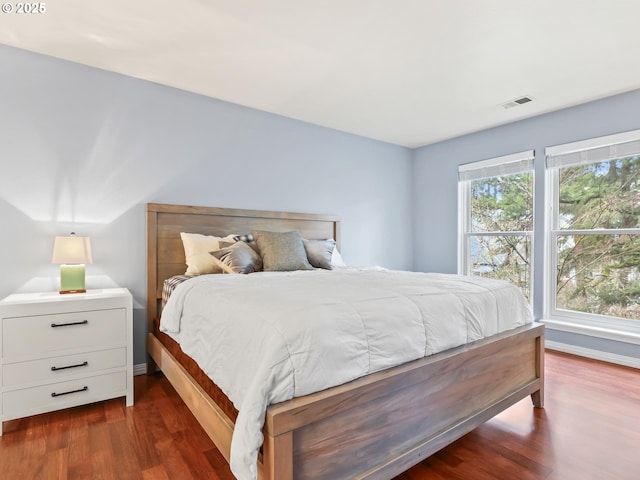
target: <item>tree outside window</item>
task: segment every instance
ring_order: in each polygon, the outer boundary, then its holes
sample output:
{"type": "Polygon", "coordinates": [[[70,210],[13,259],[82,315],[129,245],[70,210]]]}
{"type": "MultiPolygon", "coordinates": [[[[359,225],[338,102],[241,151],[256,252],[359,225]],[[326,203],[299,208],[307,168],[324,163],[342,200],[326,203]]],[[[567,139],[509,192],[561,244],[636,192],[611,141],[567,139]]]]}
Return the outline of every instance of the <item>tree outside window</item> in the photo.
{"type": "Polygon", "coordinates": [[[534,217],[533,213],[534,195],[533,150],[459,166],[460,232],[460,249],[459,272],[468,275],[487,277],[509,281],[519,287],[526,298],[531,301],[532,271],[532,246],[534,217]]]}
{"type": "Polygon", "coordinates": [[[556,221],[557,227],[554,231],[556,254],[556,308],[565,310],[632,319],[640,319],[640,225],[640,155],[559,168],[557,189],[556,221]]]}
{"type": "Polygon", "coordinates": [[[531,271],[531,233],[533,229],[533,173],[527,172],[516,174],[479,179],[471,182],[470,189],[471,232],[469,239],[470,274],[506,280],[520,287],[526,298],[530,299],[531,271]]]}

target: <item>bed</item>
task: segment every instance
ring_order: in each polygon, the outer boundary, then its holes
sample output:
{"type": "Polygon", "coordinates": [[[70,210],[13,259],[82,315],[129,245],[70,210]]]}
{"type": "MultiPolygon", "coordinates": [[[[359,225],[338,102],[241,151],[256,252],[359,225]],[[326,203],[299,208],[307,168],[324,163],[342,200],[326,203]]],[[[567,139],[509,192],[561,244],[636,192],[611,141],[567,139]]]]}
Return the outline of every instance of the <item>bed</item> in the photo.
{"type": "MultiPolygon", "coordinates": [[[[527,396],[531,396],[534,406],[543,407],[543,378],[544,326],[532,323],[369,375],[338,386],[268,406],[263,429],[264,441],[257,465],[258,479],[322,479],[351,478],[388,479],[404,471],[527,396]]],[[[340,237],[340,220],[336,216],[157,204],[147,204],[148,246],[148,298],[149,330],[147,348],[153,361],[149,366],[149,372],[159,368],[173,385],[228,462],[236,414],[222,395],[213,393],[189,358],[182,361],[179,349],[159,333],[155,322],[161,311],[163,282],[167,278],[184,273],[186,261],[179,232],[192,232],[217,236],[260,229],[274,231],[298,230],[307,239],[335,238],[339,247],[340,237]]]]}

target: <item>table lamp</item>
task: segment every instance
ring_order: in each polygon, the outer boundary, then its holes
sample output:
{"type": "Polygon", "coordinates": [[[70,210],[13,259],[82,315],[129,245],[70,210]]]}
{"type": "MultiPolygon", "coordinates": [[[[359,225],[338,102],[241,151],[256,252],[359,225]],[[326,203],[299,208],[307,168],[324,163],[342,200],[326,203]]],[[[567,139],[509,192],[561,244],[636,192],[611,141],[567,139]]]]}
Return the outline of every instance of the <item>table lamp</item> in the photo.
{"type": "Polygon", "coordinates": [[[92,263],[91,249],[89,237],[81,237],[75,236],[75,232],[71,232],[70,236],[59,236],[55,238],[52,260],[53,264],[61,264],[60,271],[60,294],[75,293],[81,293],[86,292],[85,285],[85,264],[92,263]]]}

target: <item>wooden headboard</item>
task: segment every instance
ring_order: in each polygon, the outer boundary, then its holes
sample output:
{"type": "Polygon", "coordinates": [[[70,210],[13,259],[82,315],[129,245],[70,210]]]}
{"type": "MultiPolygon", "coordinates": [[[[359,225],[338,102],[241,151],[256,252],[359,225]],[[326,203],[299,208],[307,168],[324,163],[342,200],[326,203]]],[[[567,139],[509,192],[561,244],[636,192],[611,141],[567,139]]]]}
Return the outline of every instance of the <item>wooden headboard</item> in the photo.
{"type": "Polygon", "coordinates": [[[340,221],[338,216],[329,215],[234,209],[149,203],[147,207],[147,276],[148,316],[150,322],[159,315],[163,281],[174,275],[184,274],[186,268],[184,251],[179,232],[197,233],[222,237],[231,234],[245,234],[255,230],[283,231],[298,230],[303,237],[309,239],[319,239],[334,238],[339,246],[340,242],[340,221]]]}

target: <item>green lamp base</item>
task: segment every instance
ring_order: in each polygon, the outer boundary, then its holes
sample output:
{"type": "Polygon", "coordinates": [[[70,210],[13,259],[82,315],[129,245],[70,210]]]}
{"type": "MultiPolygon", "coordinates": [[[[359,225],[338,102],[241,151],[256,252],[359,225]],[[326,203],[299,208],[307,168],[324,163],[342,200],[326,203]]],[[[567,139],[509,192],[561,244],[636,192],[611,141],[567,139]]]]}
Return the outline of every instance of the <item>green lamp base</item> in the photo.
{"type": "Polygon", "coordinates": [[[86,292],[85,285],[85,264],[75,264],[71,265],[63,264],[60,268],[60,294],[75,293],[82,293],[86,292]]]}

